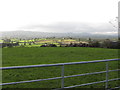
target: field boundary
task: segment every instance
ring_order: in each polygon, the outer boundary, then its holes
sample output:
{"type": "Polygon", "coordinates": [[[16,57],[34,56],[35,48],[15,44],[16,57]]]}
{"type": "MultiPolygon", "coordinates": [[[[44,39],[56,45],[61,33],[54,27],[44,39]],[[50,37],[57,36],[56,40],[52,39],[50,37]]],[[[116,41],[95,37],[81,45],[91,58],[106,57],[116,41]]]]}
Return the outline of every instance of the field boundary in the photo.
{"type": "MultiPolygon", "coordinates": [[[[1,67],[0,70],[13,69],[27,68],[40,67],[44,67],[57,66],[61,66],[61,77],[57,77],[44,79],[31,80],[27,81],[22,81],[16,82],[4,83],[0,84],[1,85],[7,85],[14,84],[23,83],[32,82],[43,81],[48,80],[61,79],[61,88],[71,88],[81,86],[89,85],[94,84],[101,83],[105,82],[106,83],[105,88],[108,89],[109,87],[108,88],[108,83],[109,81],[120,80],[120,78],[109,79],[108,76],[109,76],[109,72],[118,71],[120,71],[120,69],[112,70],[107,69],[109,68],[109,62],[112,61],[120,61],[120,59],[107,59],[105,60],[99,60],[89,61],[75,62],[64,63],[52,64],[47,64],[37,65],[33,65],[19,66],[5,67],[1,67]],[[81,64],[92,63],[99,63],[100,62],[105,62],[106,64],[106,71],[95,72],[91,73],[80,74],[76,75],[64,76],[64,66],[67,65],[81,64]],[[100,74],[101,73],[106,73],[106,80],[94,82],[87,83],[83,84],[77,85],[72,86],[64,87],[64,78],[74,77],[87,75],[100,74]]],[[[116,87],[114,88],[120,88],[120,86],[116,87]]]]}

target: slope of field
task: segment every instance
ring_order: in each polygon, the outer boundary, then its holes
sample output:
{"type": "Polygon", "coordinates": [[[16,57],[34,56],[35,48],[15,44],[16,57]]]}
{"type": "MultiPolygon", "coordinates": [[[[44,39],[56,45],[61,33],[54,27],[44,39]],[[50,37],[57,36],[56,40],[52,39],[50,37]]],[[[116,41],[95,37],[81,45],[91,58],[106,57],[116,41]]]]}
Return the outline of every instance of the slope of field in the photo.
{"type": "Polygon", "coordinates": [[[3,48],[2,51],[2,58],[3,60],[2,65],[5,66],[12,66],[25,65],[42,64],[57,63],[72,62],[87,61],[92,60],[109,59],[114,58],[118,58],[118,50],[116,49],[112,49],[96,48],[89,48],[83,47],[85,48],[79,47],[56,47],[58,48],[54,47],[42,47],[38,48],[3,48]]]}
{"type": "MultiPolygon", "coordinates": [[[[91,48],[73,47],[42,47],[38,48],[3,48],[3,53],[2,57],[3,61],[3,67],[10,66],[32,65],[41,64],[59,63],[70,62],[76,62],[83,61],[98,60],[107,59],[118,58],[118,51],[117,49],[113,49],[95,48],[91,48]]],[[[35,68],[19,69],[7,70],[3,70],[3,83],[11,82],[22,81],[38,79],[50,78],[57,77],[61,77],[61,66],[57,66],[53,67],[43,67],[35,68]]],[[[65,76],[92,72],[105,71],[105,63],[94,63],[92,64],[87,64],[73,65],[69,65],[65,66],[65,76]]],[[[60,88],[61,84],[61,79],[57,79],[59,80],[53,80],[36,82],[19,84],[2,86],[4,87],[2,88],[60,88]]],[[[77,77],[67,78],[65,80],[65,86],[77,85],[86,83],[100,81],[105,79],[106,74],[104,72],[103,74],[91,75],[77,77]]],[[[105,83],[100,83],[102,84],[98,84],[86,86],[79,87],[82,88],[103,88],[105,87],[105,83]]],[[[114,62],[109,63],[109,70],[118,69],[118,65],[116,61],[112,61],[114,62]]],[[[109,79],[116,78],[118,78],[118,73],[116,72],[110,72],[109,75],[109,79]]],[[[112,81],[114,82],[109,82],[109,88],[113,87],[118,86],[118,82],[116,81],[112,81]]]]}

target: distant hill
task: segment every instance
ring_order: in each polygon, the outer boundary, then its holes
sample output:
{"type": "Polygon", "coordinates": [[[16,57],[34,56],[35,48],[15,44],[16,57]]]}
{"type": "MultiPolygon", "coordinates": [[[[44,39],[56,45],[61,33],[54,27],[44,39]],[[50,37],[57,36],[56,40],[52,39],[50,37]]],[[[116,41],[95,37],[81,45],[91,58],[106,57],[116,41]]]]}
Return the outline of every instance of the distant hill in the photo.
{"type": "Polygon", "coordinates": [[[83,33],[71,33],[73,32],[65,33],[59,33],[45,32],[31,31],[8,31],[6,32],[2,32],[2,38],[19,38],[24,39],[39,38],[53,37],[60,38],[66,37],[79,38],[90,38],[88,37],[93,38],[102,38],[100,39],[109,38],[117,38],[117,35],[107,35],[97,34],[83,33]]]}

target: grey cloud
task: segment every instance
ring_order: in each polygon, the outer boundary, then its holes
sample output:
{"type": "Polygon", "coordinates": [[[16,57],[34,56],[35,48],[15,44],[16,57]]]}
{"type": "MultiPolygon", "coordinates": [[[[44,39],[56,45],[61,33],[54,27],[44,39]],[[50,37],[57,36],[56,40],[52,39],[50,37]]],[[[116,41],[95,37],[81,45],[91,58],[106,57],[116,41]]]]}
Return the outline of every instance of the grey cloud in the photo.
{"type": "Polygon", "coordinates": [[[60,22],[58,23],[46,25],[33,25],[22,27],[22,29],[27,29],[40,31],[45,32],[76,32],[77,34],[77,32],[81,33],[85,32],[89,33],[100,32],[111,32],[116,31],[113,27],[113,26],[108,23],[83,23],[69,22],[60,22]]]}

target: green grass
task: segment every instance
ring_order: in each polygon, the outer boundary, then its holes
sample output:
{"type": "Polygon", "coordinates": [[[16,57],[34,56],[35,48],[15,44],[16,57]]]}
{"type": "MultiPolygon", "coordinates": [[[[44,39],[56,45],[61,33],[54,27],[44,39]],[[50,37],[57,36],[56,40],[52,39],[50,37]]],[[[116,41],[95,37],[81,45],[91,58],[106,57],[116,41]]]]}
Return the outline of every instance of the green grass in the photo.
{"type": "MultiPolygon", "coordinates": [[[[41,64],[61,63],[68,62],[78,62],[82,61],[99,60],[107,59],[118,58],[118,50],[116,49],[109,49],[99,48],[73,47],[41,47],[39,48],[3,48],[2,55],[3,62],[3,67],[10,66],[32,65],[41,64]]],[[[28,80],[39,79],[56,77],[60,77],[61,75],[61,66],[56,66],[54,67],[44,67],[24,69],[4,70],[3,73],[3,82],[11,82],[28,80]]],[[[65,66],[65,76],[79,74],[91,72],[105,71],[105,63],[95,63],[93,64],[87,64],[73,65],[69,65],[65,66]]],[[[29,83],[20,84],[12,85],[8,85],[2,87],[4,88],[48,88],[60,88],[61,81],[59,80],[52,80],[48,81],[45,81],[29,83]]],[[[78,77],[68,78],[65,79],[65,86],[69,86],[74,85],[85,83],[98,81],[106,79],[105,78],[105,72],[104,74],[92,75],[78,77]]],[[[106,83],[100,83],[102,84],[98,84],[80,87],[83,88],[94,88],[92,87],[101,88],[99,87],[104,88],[105,84],[106,83]]],[[[110,63],[109,64],[109,69],[117,69],[118,67],[118,62],[114,61],[110,63]]],[[[119,73],[113,72],[112,71],[109,77],[110,78],[117,78],[119,73]]],[[[109,87],[113,87],[118,85],[118,82],[116,81],[112,83],[110,81],[109,86],[109,87]]]]}
{"type": "Polygon", "coordinates": [[[73,62],[85,61],[94,60],[106,59],[117,58],[118,56],[118,50],[116,49],[112,49],[96,48],[90,48],[74,47],[41,47],[37,48],[3,48],[2,51],[3,66],[12,66],[25,65],[42,64],[56,63],[73,62]]]}

